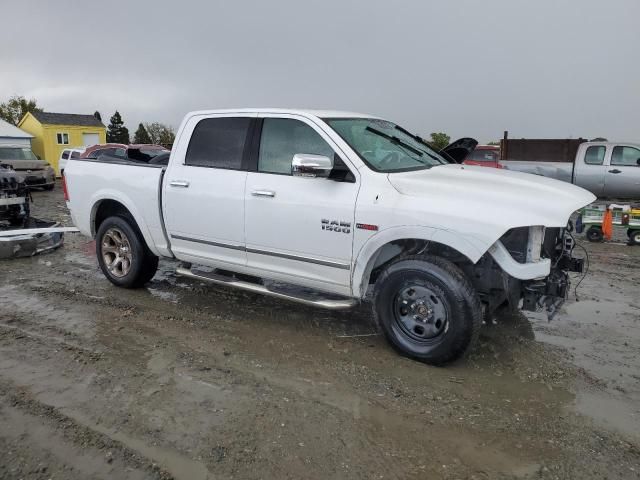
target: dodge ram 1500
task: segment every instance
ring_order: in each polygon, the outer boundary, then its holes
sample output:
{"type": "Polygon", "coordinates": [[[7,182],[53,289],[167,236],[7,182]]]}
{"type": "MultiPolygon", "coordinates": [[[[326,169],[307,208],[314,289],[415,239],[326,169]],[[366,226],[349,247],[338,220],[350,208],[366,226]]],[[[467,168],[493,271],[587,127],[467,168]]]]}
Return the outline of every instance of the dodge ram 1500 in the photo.
{"type": "Polygon", "coordinates": [[[573,243],[568,223],[571,213],[594,200],[594,194],[573,185],[529,174],[455,164],[394,123],[371,116],[346,112],[267,109],[192,111],[182,121],[167,166],[133,163],[105,155],[97,159],[70,159],[65,170],[65,193],[75,226],[96,240],[98,262],[105,276],[116,285],[127,288],[140,287],[154,276],[160,256],[181,261],[177,274],[331,309],[350,308],[371,295],[372,310],[391,345],[405,355],[431,364],[443,364],[464,355],[477,337],[482,318],[504,304],[529,310],[545,308],[551,315],[567,296],[570,271],[581,271],[581,260],[572,257],[573,243]]]}

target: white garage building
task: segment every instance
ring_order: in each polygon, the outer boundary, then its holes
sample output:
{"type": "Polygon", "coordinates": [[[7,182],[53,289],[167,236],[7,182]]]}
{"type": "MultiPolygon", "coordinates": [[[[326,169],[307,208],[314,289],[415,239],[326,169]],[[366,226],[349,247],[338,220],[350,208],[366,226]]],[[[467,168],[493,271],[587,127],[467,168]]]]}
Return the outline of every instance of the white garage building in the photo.
{"type": "Polygon", "coordinates": [[[31,146],[32,135],[9,123],[1,119],[0,120],[0,145],[17,145],[29,147],[31,146]]]}

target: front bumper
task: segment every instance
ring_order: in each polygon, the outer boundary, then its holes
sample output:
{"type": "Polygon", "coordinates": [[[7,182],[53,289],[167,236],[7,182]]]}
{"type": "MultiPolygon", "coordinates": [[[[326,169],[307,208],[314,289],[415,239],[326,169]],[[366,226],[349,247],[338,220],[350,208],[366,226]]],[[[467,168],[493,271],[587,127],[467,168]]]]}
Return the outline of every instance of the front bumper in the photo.
{"type": "Polygon", "coordinates": [[[44,176],[29,175],[25,177],[25,183],[30,187],[45,187],[49,186],[54,185],[55,181],[44,176]]]}

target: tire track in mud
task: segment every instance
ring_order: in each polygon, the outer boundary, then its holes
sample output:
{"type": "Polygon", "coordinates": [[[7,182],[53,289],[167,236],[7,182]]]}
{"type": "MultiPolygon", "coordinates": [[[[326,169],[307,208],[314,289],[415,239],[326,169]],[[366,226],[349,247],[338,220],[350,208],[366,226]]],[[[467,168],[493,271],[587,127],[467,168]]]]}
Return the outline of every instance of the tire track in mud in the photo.
{"type": "MultiPolygon", "coordinates": [[[[67,441],[84,451],[89,448],[105,453],[107,463],[111,463],[115,457],[121,460],[124,465],[133,469],[146,471],[150,477],[162,480],[171,480],[175,478],[171,473],[158,465],[155,460],[144,456],[121,441],[115,439],[108,435],[80,423],[70,416],[63,414],[60,410],[36,400],[26,387],[19,387],[5,379],[0,379],[0,398],[2,402],[30,417],[37,419],[53,429],[67,441]]],[[[71,464],[73,459],[68,459],[71,464]]]]}
{"type": "MultiPolygon", "coordinates": [[[[428,470],[420,470],[420,464],[416,466],[417,471],[412,473],[412,465],[420,457],[415,445],[410,446],[406,444],[405,433],[416,429],[395,414],[380,407],[372,405],[355,393],[337,392],[329,385],[316,385],[312,382],[287,378],[273,371],[251,368],[249,362],[249,367],[245,366],[241,371],[229,370],[234,378],[249,378],[251,384],[255,383],[258,388],[266,382],[271,393],[271,397],[282,398],[289,397],[296,410],[324,412],[334,418],[336,426],[341,423],[350,425],[350,431],[343,441],[356,451],[381,451],[380,455],[369,457],[367,461],[368,466],[358,465],[359,461],[354,458],[346,462],[342,451],[338,449],[331,454],[334,447],[329,447],[325,441],[325,452],[346,464],[342,468],[380,472],[387,478],[401,478],[431,470],[423,462],[421,467],[428,470]],[[381,435],[387,437],[381,444],[381,435]]],[[[14,339],[35,342],[51,349],[56,349],[61,345],[75,357],[78,350],[56,339],[38,335],[32,335],[24,329],[12,327],[8,329],[14,339]]],[[[271,430],[265,429],[256,436],[245,442],[245,446],[268,442],[271,430]]],[[[273,399],[260,408],[260,415],[264,416],[265,412],[272,412],[275,418],[283,414],[279,409],[273,410],[273,399]]],[[[428,430],[433,435],[440,437],[440,443],[449,443],[443,430],[429,425],[428,430]]],[[[441,447],[433,448],[430,455],[447,459],[441,447]]],[[[494,463],[494,467],[507,468],[512,463],[507,460],[501,460],[494,463]]],[[[244,457],[243,452],[231,449],[228,455],[238,458],[244,457]]],[[[158,374],[163,376],[163,371],[167,371],[169,364],[161,362],[158,374]]],[[[189,381],[199,381],[197,372],[191,372],[189,381]]],[[[185,379],[185,374],[174,368],[174,374],[185,379]]],[[[189,363],[194,364],[198,358],[190,358],[189,363]]],[[[102,356],[93,356],[94,361],[100,360],[102,356]]],[[[489,457],[489,453],[484,449],[485,457],[489,457]]],[[[285,442],[286,450],[292,448],[285,442]]],[[[490,457],[498,458],[494,452],[490,457]]],[[[88,349],[78,349],[84,353],[88,349]]],[[[106,358],[106,363],[112,361],[106,358]]],[[[466,449],[467,454],[472,450],[466,449]]]]}

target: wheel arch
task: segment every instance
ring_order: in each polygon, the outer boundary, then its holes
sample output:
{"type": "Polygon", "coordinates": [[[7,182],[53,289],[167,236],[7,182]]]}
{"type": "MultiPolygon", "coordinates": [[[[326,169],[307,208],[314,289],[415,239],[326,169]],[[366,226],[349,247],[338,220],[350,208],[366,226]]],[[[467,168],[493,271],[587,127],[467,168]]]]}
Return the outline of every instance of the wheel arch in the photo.
{"type": "Polygon", "coordinates": [[[132,227],[138,230],[142,236],[147,247],[153,254],[159,255],[147,226],[142,216],[132,203],[122,198],[109,195],[97,198],[93,203],[90,214],[90,220],[91,236],[95,238],[98,228],[103,221],[110,216],[121,215],[129,217],[133,223],[132,227]]]}
{"type": "Polygon", "coordinates": [[[352,288],[354,297],[363,298],[366,292],[375,269],[401,254],[410,253],[427,252],[447,258],[455,257],[461,262],[476,263],[486,251],[482,251],[468,241],[458,232],[426,227],[411,227],[399,227],[382,231],[369,239],[361,248],[356,258],[352,276],[352,288]]]}

